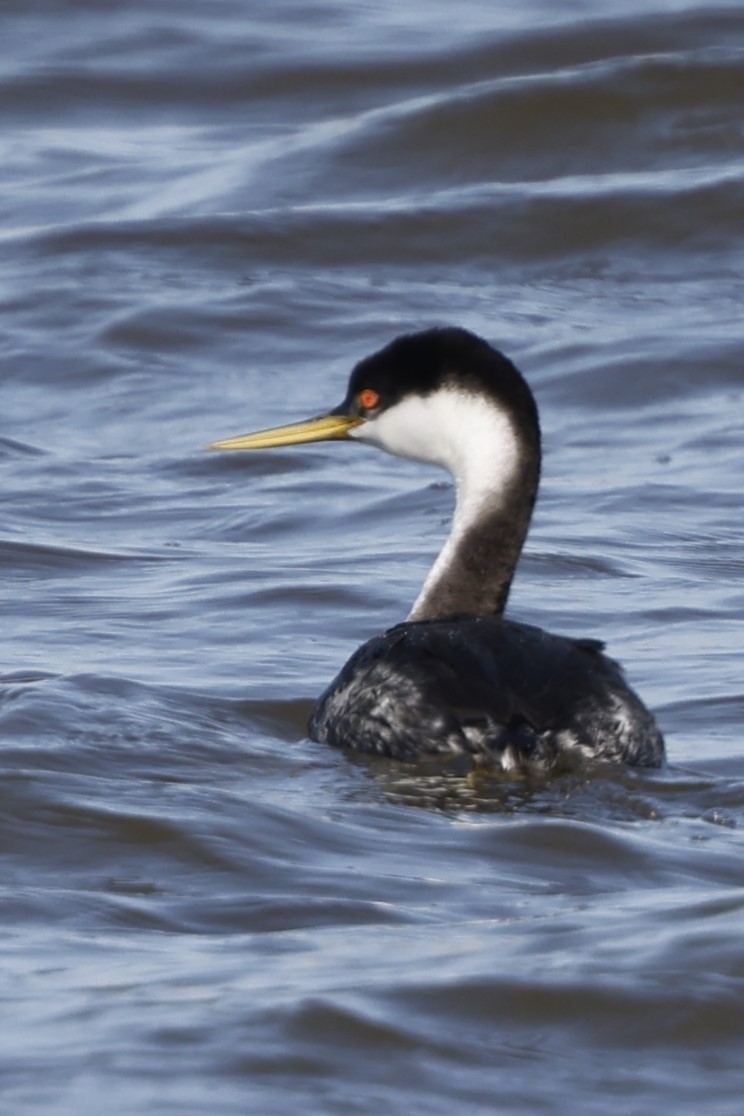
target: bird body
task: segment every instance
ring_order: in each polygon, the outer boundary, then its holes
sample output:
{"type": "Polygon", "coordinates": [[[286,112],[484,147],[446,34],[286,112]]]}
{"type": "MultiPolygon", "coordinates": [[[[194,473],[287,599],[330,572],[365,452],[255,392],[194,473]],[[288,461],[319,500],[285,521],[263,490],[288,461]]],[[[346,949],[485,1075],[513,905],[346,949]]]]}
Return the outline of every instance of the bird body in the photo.
{"type": "Polygon", "coordinates": [[[540,433],[536,404],[527,383],[508,358],[468,331],[452,328],[405,335],[359,363],[352,372],[346,398],[335,410],[302,423],[218,442],[212,448],[230,450],[265,448],[319,440],[353,440],[446,468],[455,478],[457,501],[450,534],[430,572],[407,621],[370,640],[353,655],[319,700],[308,726],[312,739],[410,762],[437,756],[464,756],[510,773],[547,772],[585,761],[618,762],[640,766],[660,766],[665,746],[654,720],[597,640],[566,638],[503,617],[515,567],[527,533],[537,491],[541,462],[540,433]]]}
{"type": "Polygon", "coordinates": [[[362,752],[392,756],[410,763],[420,758],[467,756],[477,763],[501,768],[504,772],[541,773],[590,761],[655,766],[659,763],[661,740],[652,718],[626,683],[618,665],[604,654],[600,641],[568,638],[499,617],[461,617],[402,623],[360,647],[318,701],[309,725],[312,738],[338,747],[349,743],[362,752]]]}

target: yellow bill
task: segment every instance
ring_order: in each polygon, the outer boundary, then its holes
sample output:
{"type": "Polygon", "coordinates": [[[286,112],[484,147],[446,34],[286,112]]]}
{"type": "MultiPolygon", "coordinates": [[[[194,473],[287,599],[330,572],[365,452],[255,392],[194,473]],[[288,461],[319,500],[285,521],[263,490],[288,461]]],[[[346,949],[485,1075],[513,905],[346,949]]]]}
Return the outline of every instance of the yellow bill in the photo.
{"type": "Polygon", "coordinates": [[[357,416],[330,413],[289,425],[234,437],[212,443],[206,448],[221,451],[262,449],[329,440],[342,440],[348,438],[350,430],[361,424],[365,420],[357,416]]]}

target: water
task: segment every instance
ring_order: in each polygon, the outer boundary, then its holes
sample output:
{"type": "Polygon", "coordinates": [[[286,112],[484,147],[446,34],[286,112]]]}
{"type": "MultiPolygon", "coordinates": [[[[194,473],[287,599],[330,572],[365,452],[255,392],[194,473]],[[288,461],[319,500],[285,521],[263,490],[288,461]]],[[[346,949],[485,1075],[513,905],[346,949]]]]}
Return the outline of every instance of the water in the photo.
{"type": "Polygon", "coordinates": [[[2,409],[2,664],[0,677],[3,1019],[0,1072],[3,1111],[29,1114],[376,1113],[738,1113],[741,1101],[744,766],[742,527],[744,14],[738,3],[579,3],[343,4],[58,3],[4,4],[0,85],[2,409]],[[620,772],[526,786],[419,771],[335,753],[303,739],[311,702],[359,642],[405,615],[445,531],[453,495],[445,477],[355,446],[326,445],[236,459],[202,452],[207,441],[315,413],[341,399],[350,365],[403,330],[451,322],[473,328],[508,351],[531,380],[541,408],[547,452],[539,507],[511,600],[512,615],[563,632],[604,637],[666,731],[670,765],[663,773],[620,772]]]}

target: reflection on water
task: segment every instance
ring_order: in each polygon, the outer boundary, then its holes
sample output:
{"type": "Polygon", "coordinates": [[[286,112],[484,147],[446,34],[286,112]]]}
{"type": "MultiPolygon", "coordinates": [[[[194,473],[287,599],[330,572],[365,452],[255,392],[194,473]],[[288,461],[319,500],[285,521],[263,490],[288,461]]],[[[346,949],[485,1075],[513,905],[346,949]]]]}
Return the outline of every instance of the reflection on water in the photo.
{"type": "Polygon", "coordinates": [[[735,1112],[740,1098],[742,852],[741,443],[742,14],[738,3],[616,6],[557,3],[430,5],[426,13],[392,4],[258,7],[249,2],[56,6],[43,2],[4,5],[2,253],[2,614],[0,827],[7,1027],[0,1059],[5,1105],[17,1115],[58,1111],[276,1113],[563,1111],[568,1096],[589,1111],[735,1112]],[[236,460],[201,451],[214,438],[315,413],[341,399],[350,366],[401,331],[447,322],[471,327],[514,356],[538,395],[546,444],[542,494],[511,602],[513,615],[556,631],[604,638],[662,724],[671,762],[665,772],[573,772],[544,783],[457,770],[416,768],[330,751],[303,738],[313,700],[358,643],[404,616],[446,531],[454,494],[443,476],[354,446],[321,446],[236,460]]]}

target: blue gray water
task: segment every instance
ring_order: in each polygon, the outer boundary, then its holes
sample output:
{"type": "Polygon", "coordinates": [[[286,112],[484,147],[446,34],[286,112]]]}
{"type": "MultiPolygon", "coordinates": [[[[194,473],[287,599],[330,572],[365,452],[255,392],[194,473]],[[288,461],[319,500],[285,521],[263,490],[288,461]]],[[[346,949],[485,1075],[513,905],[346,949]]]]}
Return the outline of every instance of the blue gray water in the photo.
{"type": "Polygon", "coordinates": [[[737,1113],[744,1088],[744,693],[742,511],[744,400],[744,13],[739,2],[609,2],[303,3],[17,0],[0,14],[1,645],[0,714],[1,989],[0,1096],[4,1113],[133,1116],[562,1113],[737,1113]],[[442,323],[464,324],[503,348],[530,378],[541,409],[546,447],[542,493],[511,600],[511,615],[555,630],[604,638],[663,726],[671,762],[664,772],[576,776],[533,787],[355,760],[304,739],[311,702],[358,643],[404,616],[445,533],[454,494],[445,475],[353,445],[325,445],[237,458],[204,453],[205,442],[315,413],[340,400],[351,365],[402,331],[442,323]]]}

